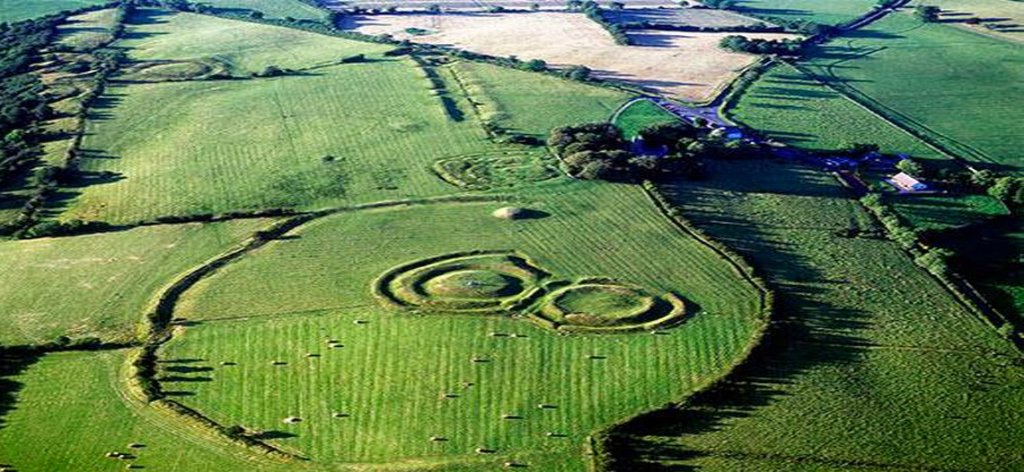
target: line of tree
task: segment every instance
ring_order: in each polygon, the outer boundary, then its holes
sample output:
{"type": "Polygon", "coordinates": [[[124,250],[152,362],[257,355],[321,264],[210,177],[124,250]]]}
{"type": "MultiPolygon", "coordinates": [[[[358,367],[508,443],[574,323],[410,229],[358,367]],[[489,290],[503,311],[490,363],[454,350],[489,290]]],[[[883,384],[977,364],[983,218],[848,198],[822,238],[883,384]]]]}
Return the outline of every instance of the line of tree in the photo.
{"type": "Polygon", "coordinates": [[[797,56],[802,52],[803,46],[802,41],[789,39],[773,40],[757,38],[751,39],[741,35],[730,35],[720,39],[719,46],[730,51],[741,52],[756,54],[773,54],[785,56],[797,56]]]}

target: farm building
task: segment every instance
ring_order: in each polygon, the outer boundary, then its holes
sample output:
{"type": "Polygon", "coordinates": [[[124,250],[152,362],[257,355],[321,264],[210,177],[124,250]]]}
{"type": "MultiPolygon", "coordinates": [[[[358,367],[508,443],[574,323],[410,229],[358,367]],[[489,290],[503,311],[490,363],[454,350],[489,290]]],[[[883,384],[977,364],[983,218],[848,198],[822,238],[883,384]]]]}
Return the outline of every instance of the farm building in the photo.
{"type": "Polygon", "coordinates": [[[902,192],[919,192],[928,190],[928,186],[912,176],[906,173],[900,172],[885,181],[902,192]]]}

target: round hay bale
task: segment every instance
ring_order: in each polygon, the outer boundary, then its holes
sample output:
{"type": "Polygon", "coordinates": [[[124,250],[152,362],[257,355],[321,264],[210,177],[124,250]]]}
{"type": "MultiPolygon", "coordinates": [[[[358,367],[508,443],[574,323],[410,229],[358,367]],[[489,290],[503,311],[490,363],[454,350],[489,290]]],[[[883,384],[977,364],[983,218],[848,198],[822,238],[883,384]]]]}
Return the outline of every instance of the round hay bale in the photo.
{"type": "Polygon", "coordinates": [[[283,423],[288,424],[293,424],[301,422],[302,420],[301,418],[293,416],[291,416],[283,419],[283,423]]]}
{"type": "Polygon", "coordinates": [[[335,412],[331,415],[335,418],[346,418],[350,416],[348,413],[340,412],[335,412]]]}
{"type": "Polygon", "coordinates": [[[492,212],[492,216],[502,219],[513,220],[520,219],[527,216],[528,212],[526,209],[519,207],[503,207],[492,212]]]}

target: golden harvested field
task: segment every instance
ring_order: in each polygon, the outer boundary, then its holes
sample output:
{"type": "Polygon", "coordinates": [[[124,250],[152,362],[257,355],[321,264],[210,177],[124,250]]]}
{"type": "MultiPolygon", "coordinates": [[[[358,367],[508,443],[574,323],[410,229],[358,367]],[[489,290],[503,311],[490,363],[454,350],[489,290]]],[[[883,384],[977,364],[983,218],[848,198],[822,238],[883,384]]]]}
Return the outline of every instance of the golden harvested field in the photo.
{"type": "MultiPolygon", "coordinates": [[[[636,45],[618,45],[602,27],[582,14],[562,12],[531,13],[413,15],[378,15],[350,19],[350,27],[361,33],[373,35],[389,34],[398,39],[406,39],[416,42],[445,45],[494,56],[516,56],[523,60],[540,59],[555,67],[583,65],[593,69],[597,77],[621,81],[677,99],[697,102],[711,99],[716,89],[757,58],[753,55],[728,52],[718,47],[718,41],[730,33],[698,33],[667,31],[650,31],[629,34],[636,45]]],[[[774,38],[790,37],[783,34],[745,34],[749,37],[774,38]]]]}
{"type": "Polygon", "coordinates": [[[940,16],[941,20],[976,31],[1006,39],[1024,42],[1024,2],[1009,0],[931,0],[916,3],[939,6],[942,10],[940,16]],[[979,22],[972,25],[972,20],[979,22]]]}

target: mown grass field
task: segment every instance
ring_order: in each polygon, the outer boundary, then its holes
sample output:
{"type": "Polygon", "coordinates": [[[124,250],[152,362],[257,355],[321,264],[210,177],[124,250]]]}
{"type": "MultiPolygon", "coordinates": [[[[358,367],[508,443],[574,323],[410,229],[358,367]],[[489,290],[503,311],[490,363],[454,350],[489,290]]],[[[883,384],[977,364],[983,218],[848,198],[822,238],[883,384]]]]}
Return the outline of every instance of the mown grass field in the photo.
{"type": "Polygon", "coordinates": [[[756,130],[767,137],[800,147],[823,150],[840,150],[856,143],[878,144],[882,152],[907,154],[916,157],[943,159],[942,155],[930,148],[912,135],[886,122],[839,93],[816,81],[799,70],[781,62],[771,69],[745,91],[727,112],[731,118],[756,130]]]}
{"type": "Polygon", "coordinates": [[[672,227],[636,187],[594,183],[562,183],[516,196],[516,203],[551,215],[539,219],[507,221],[489,215],[500,203],[449,203],[338,214],[309,223],[207,279],[186,294],[175,316],[195,322],[160,353],[166,359],[203,359],[194,365],[213,368],[210,383],[185,376],[164,383],[168,390],[188,393],[178,399],[225,424],[239,424],[287,433],[273,443],[309,456],[317,463],[485,462],[484,468],[509,460],[524,462],[539,470],[583,470],[585,458],[580,452],[587,436],[618,420],[684,397],[739,359],[758,326],[759,294],[714,252],[672,227]],[[689,320],[659,336],[646,333],[563,336],[535,325],[526,319],[466,314],[416,314],[382,306],[370,293],[370,282],[393,266],[452,251],[516,249],[559,280],[601,276],[639,285],[657,294],[670,290],[683,296],[694,311],[689,320]],[[291,415],[303,418],[301,423],[286,426],[281,420],[291,415]],[[266,385],[291,385],[264,397],[266,385]],[[474,453],[479,446],[497,451],[492,455],[474,453]],[[345,412],[349,417],[333,418],[332,412],[345,412]],[[491,332],[522,335],[494,337],[491,332]],[[503,413],[523,417],[503,420],[503,413]],[[345,347],[330,348],[331,339],[345,347]]]}
{"type": "MultiPolygon", "coordinates": [[[[253,465],[231,449],[239,447],[199,430],[178,424],[173,414],[142,404],[123,391],[122,372],[129,350],[98,352],[74,352],[49,354],[34,362],[26,363],[5,359],[0,368],[0,383],[5,387],[0,404],[0,463],[19,471],[29,472],[62,470],[123,471],[130,462],[146,470],[197,470],[242,471],[252,470],[253,465]],[[107,452],[133,453],[137,458],[129,461],[104,457],[107,452]],[[142,444],[142,448],[128,448],[131,443],[142,444]],[[17,401],[11,402],[10,393],[17,401]]],[[[273,470],[274,464],[261,464],[260,470],[273,470]]]]}
{"type": "Polygon", "coordinates": [[[248,14],[252,11],[262,12],[266,18],[288,18],[312,20],[322,20],[326,18],[327,11],[300,0],[210,0],[203,3],[214,7],[217,12],[226,13],[235,13],[248,14]]]}
{"type": "Polygon", "coordinates": [[[500,126],[515,132],[528,134],[544,139],[553,127],[582,122],[597,122],[607,120],[618,107],[630,98],[630,94],[611,89],[595,87],[543,75],[507,69],[488,64],[462,61],[449,66],[456,86],[461,86],[464,93],[478,105],[482,119],[494,122],[500,126]]]}
{"type": "Polygon", "coordinates": [[[1019,354],[998,334],[955,301],[890,241],[836,236],[851,225],[870,230],[870,221],[826,173],[769,162],[716,162],[707,182],[681,184],[668,189],[683,212],[712,236],[741,251],[779,288],[780,328],[776,336],[785,340],[763,351],[721,393],[708,395],[685,411],[664,416],[660,426],[638,423],[624,430],[637,440],[630,451],[652,451],[635,459],[676,467],[700,466],[704,470],[834,470],[852,466],[874,469],[1016,470],[1024,465],[1016,447],[1024,421],[1019,412],[1024,400],[1024,371],[1016,360],[1019,354]]]}
{"type": "Polygon", "coordinates": [[[0,242],[0,257],[5,263],[0,277],[0,344],[11,345],[42,343],[64,335],[76,338],[94,336],[109,341],[126,341],[134,338],[145,321],[146,309],[155,293],[174,276],[238,244],[253,232],[269,224],[269,220],[255,219],[203,225],[195,224],[162,226],[76,237],[0,242]]]}
{"type": "Polygon", "coordinates": [[[930,230],[941,230],[960,227],[984,221],[993,217],[1006,215],[1009,213],[1005,206],[993,198],[986,195],[960,195],[956,196],[936,195],[920,195],[907,198],[895,197],[890,197],[887,201],[899,215],[915,228],[930,230]]]}
{"type": "Polygon", "coordinates": [[[1019,124],[1024,117],[1024,109],[1006,98],[1021,96],[1024,91],[1024,50],[1014,43],[991,38],[941,24],[923,24],[908,13],[891,15],[880,21],[812,51],[807,65],[817,76],[866,101],[904,126],[915,130],[971,161],[1005,171],[1021,172],[1018,144],[1019,124]]]}
{"type": "Polygon", "coordinates": [[[634,103],[625,108],[616,118],[614,124],[619,127],[622,131],[623,136],[627,139],[631,139],[636,136],[644,129],[653,125],[678,122],[680,120],[676,116],[666,111],[652,102],[647,100],[642,100],[634,103]]]}
{"type": "Polygon", "coordinates": [[[792,21],[797,20],[805,20],[823,24],[839,24],[847,22],[870,11],[877,3],[870,0],[739,0],[732,9],[745,14],[766,18],[779,18],[792,21]]]}
{"type": "Polygon", "coordinates": [[[0,0],[0,23],[9,22],[15,22],[61,12],[67,10],[74,10],[79,8],[108,3],[106,0],[0,0]]]}

